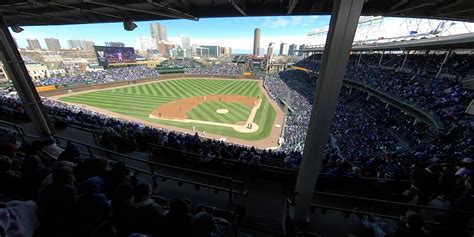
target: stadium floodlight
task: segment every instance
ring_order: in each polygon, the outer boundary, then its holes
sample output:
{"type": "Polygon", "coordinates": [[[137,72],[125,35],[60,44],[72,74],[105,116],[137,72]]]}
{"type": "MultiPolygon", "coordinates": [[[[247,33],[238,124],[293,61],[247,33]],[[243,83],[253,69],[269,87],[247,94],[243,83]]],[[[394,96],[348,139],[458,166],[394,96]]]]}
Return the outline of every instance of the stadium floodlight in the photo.
{"type": "Polygon", "coordinates": [[[137,29],[137,25],[131,20],[125,20],[123,23],[124,29],[127,31],[133,31],[136,27],[137,29]]]}
{"type": "Polygon", "coordinates": [[[24,29],[18,25],[15,25],[11,27],[11,30],[16,33],[20,33],[20,32],[24,31],[24,29]]]}

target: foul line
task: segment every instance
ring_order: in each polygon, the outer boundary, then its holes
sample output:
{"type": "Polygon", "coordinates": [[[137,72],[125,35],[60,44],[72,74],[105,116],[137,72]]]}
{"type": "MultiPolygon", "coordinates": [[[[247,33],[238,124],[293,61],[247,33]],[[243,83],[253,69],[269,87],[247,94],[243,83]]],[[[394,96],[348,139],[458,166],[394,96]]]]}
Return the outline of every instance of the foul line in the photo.
{"type": "Polygon", "coordinates": [[[195,123],[209,125],[234,128],[233,129],[235,130],[242,133],[251,133],[257,131],[259,127],[258,126],[257,124],[253,123],[253,121],[260,106],[262,101],[260,98],[253,107],[249,116],[246,123],[243,125],[238,125],[226,123],[213,122],[201,120],[185,119],[171,119],[158,117],[152,114],[149,115],[149,118],[157,119],[175,122],[190,123],[195,123]],[[248,124],[252,124],[252,127],[250,128],[247,127],[248,124]]]}

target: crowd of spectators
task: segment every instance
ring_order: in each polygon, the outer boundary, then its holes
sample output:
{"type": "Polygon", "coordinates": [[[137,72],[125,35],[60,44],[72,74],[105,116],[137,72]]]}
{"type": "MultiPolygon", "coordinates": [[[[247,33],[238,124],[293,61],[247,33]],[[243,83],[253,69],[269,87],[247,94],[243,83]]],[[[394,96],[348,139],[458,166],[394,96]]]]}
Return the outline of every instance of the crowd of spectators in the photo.
{"type": "MultiPolygon", "coordinates": [[[[446,127],[435,139],[431,135],[436,132],[430,127],[416,120],[398,109],[389,106],[365,93],[347,88],[342,88],[333,124],[325,161],[322,172],[389,178],[408,178],[416,165],[421,165],[433,158],[443,162],[458,164],[463,158],[472,156],[472,130],[473,116],[464,113],[465,108],[474,97],[474,93],[461,87],[459,76],[437,77],[420,68],[415,72],[390,70],[374,67],[379,61],[379,57],[369,57],[364,54],[362,60],[372,60],[358,63],[358,56],[351,57],[346,74],[346,79],[360,81],[381,91],[419,107],[435,116],[439,116],[446,127]]],[[[298,70],[288,70],[268,76],[264,84],[271,96],[287,105],[289,112],[286,120],[283,150],[302,150],[310,115],[315,88],[316,79],[309,74],[298,70]]],[[[318,72],[320,55],[315,55],[295,65],[318,72]]],[[[453,55],[451,59],[459,61],[446,64],[460,66],[470,55],[453,55]]]]}
{"type": "Polygon", "coordinates": [[[197,74],[218,75],[224,75],[235,76],[239,76],[243,75],[243,67],[238,65],[229,63],[230,64],[215,64],[211,66],[207,67],[195,68],[185,68],[184,70],[186,74],[197,74]]]}
{"type": "Polygon", "coordinates": [[[70,86],[80,84],[101,84],[119,81],[124,81],[135,80],[145,78],[158,77],[159,75],[157,71],[146,66],[140,66],[114,67],[110,67],[104,70],[97,71],[87,72],[77,75],[69,75],[58,77],[54,77],[56,76],[46,78],[34,79],[33,82],[36,86],[47,86],[51,85],[60,86],[70,86]]]}
{"type": "MultiPolygon", "coordinates": [[[[463,113],[464,108],[473,97],[473,93],[461,88],[458,79],[440,79],[408,72],[397,72],[369,66],[378,63],[376,56],[371,61],[358,65],[358,57],[352,57],[345,78],[367,84],[429,111],[435,116],[440,116],[446,128],[437,138],[430,137],[434,132],[432,128],[401,111],[380,101],[374,97],[360,91],[349,88],[342,88],[326,152],[326,158],[323,167],[324,172],[338,174],[356,174],[365,176],[386,178],[397,177],[409,177],[414,168],[413,163],[421,164],[433,158],[455,163],[461,159],[472,155],[472,116],[463,113]],[[416,161],[404,159],[411,156],[416,157],[416,161]],[[425,78],[431,78],[430,84],[425,78]]],[[[281,103],[288,111],[284,129],[284,139],[280,149],[271,151],[245,147],[203,138],[196,135],[183,134],[171,131],[152,128],[137,123],[116,120],[105,115],[89,111],[85,109],[50,100],[44,101],[49,113],[71,122],[76,121],[86,122],[103,128],[103,144],[113,150],[131,151],[136,149],[145,150],[148,143],[153,142],[169,147],[206,156],[202,162],[220,158],[232,159],[261,164],[295,168],[299,165],[311,111],[316,82],[314,75],[298,70],[287,70],[276,74],[270,74],[265,81],[265,86],[270,96],[281,103]]],[[[318,56],[313,56],[302,61],[296,65],[317,71],[318,56]]],[[[3,98],[0,104],[4,107],[22,112],[22,108],[16,100],[3,98]]]]}
{"type": "Polygon", "coordinates": [[[53,138],[42,140],[36,140],[31,143],[23,142],[14,134],[2,130],[0,137],[0,190],[2,203],[0,210],[0,235],[5,236],[37,236],[41,237],[90,236],[130,236],[135,233],[144,236],[202,237],[219,236],[226,236],[233,227],[226,219],[214,216],[202,208],[196,207],[185,199],[175,198],[163,203],[163,198],[155,198],[152,194],[160,187],[153,187],[123,163],[84,156],[74,144],[69,144],[63,149],[56,144],[53,138]]]}
{"type": "MultiPolygon", "coordinates": [[[[414,55],[405,63],[408,70],[396,70],[378,67],[381,58],[373,55],[360,58],[356,56],[350,58],[345,79],[359,82],[427,111],[432,116],[439,117],[445,128],[434,137],[429,136],[434,132],[430,126],[362,91],[344,86],[341,91],[321,170],[327,174],[414,180],[412,187],[404,193],[404,201],[411,202],[416,195],[418,204],[438,206],[473,212],[472,176],[474,147],[473,130],[474,117],[464,112],[467,106],[474,98],[474,92],[462,88],[460,83],[463,73],[472,69],[464,65],[473,56],[467,55],[452,55],[442,72],[455,74],[451,76],[435,77],[435,71],[440,68],[433,64],[442,56],[414,55]]],[[[108,164],[100,159],[83,159],[75,147],[70,145],[64,149],[58,147],[52,139],[23,144],[10,135],[2,140],[0,166],[3,185],[15,189],[16,184],[21,184],[22,190],[16,190],[22,198],[36,200],[38,204],[30,202],[10,204],[27,206],[31,210],[39,209],[39,222],[31,224],[30,228],[42,223],[38,231],[41,236],[61,236],[74,229],[69,225],[73,222],[82,228],[75,233],[82,235],[95,231],[103,231],[105,237],[110,230],[119,233],[141,232],[166,235],[186,225],[193,226],[193,220],[201,218],[201,213],[192,217],[183,200],[175,200],[170,203],[168,212],[150,200],[151,186],[140,181],[121,163],[108,164]],[[111,213],[112,217],[110,224],[96,228],[111,213]],[[60,227],[51,228],[52,223],[62,223],[60,227]],[[147,217],[143,219],[136,213],[147,213],[147,217]]],[[[281,149],[275,150],[262,150],[204,138],[197,134],[187,134],[145,126],[135,122],[120,120],[82,108],[55,101],[44,99],[47,112],[66,121],[89,123],[101,129],[101,144],[109,149],[124,152],[147,149],[148,142],[169,148],[200,155],[197,161],[205,163],[220,159],[230,159],[244,162],[282,167],[297,168],[300,162],[311,111],[317,79],[311,74],[298,70],[287,70],[267,77],[264,84],[270,96],[281,104],[284,110],[288,110],[281,149]]],[[[214,65],[213,67],[197,69],[186,68],[187,73],[220,74],[237,75],[235,71],[242,70],[233,65],[214,65]]],[[[24,114],[24,110],[17,98],[0,97],[0,109],[24,114]]],[[[439,220],[456,230],[461,229],[467,221],[466,216],[457,215],[439,220]]],[[[314,71],[319,71],[317,55],[296,64],[314,71]]],[[[396,66],[401,56],[383,56],[396,66]]],[[[373,229],[382,227],[380,222],[365,225],[373,229]]],[[[420,228],[414,230],[402,230],[420,234],[420,228]]]]}
{"type": "Polygon", "coordinates": [[[170,59],[166,60],[161,63],[160,63],[159,67],[168,68],[197,68],[202,67],[202,65],[196,61],[192,59],[188,59],[186,58],[184,59],[170,59]]]}

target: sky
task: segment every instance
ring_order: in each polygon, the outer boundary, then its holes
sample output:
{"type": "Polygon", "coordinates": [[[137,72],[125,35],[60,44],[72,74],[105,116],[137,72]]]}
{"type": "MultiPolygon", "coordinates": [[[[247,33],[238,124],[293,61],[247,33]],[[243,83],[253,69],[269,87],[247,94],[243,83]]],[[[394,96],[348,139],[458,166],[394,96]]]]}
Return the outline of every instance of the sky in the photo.
{"type": "Polygon", "coordinates": [[[150,36],[150,31],[149,24],[153,22],[158,22],[166,26],[169,40],[179,43],[177,39],[180,34],[188,36],[191,40],[191,44],[208,45],[217,45],[227,47],[232,47],[234,53],[250,53],[253,46],[253,33],[255,28],[261,28],[261,42],[260,47],[266,49],[271,42],[278,44],[282,43],[295,44],[308,44],[308,40],[307,33],[315,29],[329,25],[329,16],[282,16],[278,17],[245,17],[200,19],[199,21],[183,20],[150,21],[144,22],[135,22],[139,26],[133,31],[124,31],[122,23],[85,24],[79,25],[45,26],[41,26],[23,27],[24,31],[20,33],[12,33],[18,43],[19,47],[24,48],[27,46],[26,39],[37,38],[44,49],[46,46],[44,39],[50,37],[59,39],[62,47],[68,48],[66,41],[70,39],[91,40],[97,45],[105,45],[104,42],[113,41],[123,42],[126,46],[138,48],[137,37],[142,36],[150,36]]]}

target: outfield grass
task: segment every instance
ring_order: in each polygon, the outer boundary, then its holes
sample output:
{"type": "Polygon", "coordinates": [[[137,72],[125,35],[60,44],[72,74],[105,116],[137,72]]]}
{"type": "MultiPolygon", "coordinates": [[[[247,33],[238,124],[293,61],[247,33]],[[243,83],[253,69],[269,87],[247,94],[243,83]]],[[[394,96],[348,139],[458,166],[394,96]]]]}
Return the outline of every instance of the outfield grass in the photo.
{"type": "MultiPolygon", "coordinates": [[[[85,93],[76,95],[61,97],[60,101],[78,103],[103,109],[160,124],[164,124],[184,128],[191,129],[193,125],[199,131],[248,140],[258,140],[267,137],[270,133],[272,128],[276,113],[263,94],[260,89],[257,81],[232,80],[224,79],[184,79],[180,80],[171,80],[112,89],[85,93]],[[190,124],[173,121],[154,119],[148,117],[151,112],[160,106],[179,99],[196,96],[212,95],[213,94],[243,95],[263,98],[260,108],[255,117],[254,122],[259,125],[259,130],[253,133],[239,133],[231,128],[208,125],[196,124],[190,124]]],[[[251,107],[247,105],[238,103],[210,101],[201,104],[190,110],[187,114],[189,119],[201,120],[233,124],[240,121],[246,121],[251,111],[251,107]],[[230,113],[224,114],[218,114],[214,111],[222,108],[228,109],[230,113]]]]}

